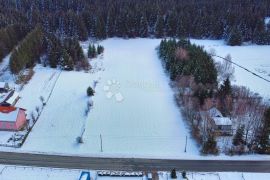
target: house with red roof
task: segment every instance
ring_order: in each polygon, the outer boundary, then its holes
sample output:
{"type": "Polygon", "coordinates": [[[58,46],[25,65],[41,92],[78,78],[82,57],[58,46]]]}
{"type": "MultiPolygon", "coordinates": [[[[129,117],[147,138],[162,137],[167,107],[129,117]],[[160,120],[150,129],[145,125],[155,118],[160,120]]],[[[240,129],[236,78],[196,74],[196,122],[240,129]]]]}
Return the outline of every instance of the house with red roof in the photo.
{"type": "Polygon", "coordinates": [[[11,106],[0,106],[0,130],[13,131],[17,131],[23,129],[27,124],[25,109],[20,108],[11,106]]]}

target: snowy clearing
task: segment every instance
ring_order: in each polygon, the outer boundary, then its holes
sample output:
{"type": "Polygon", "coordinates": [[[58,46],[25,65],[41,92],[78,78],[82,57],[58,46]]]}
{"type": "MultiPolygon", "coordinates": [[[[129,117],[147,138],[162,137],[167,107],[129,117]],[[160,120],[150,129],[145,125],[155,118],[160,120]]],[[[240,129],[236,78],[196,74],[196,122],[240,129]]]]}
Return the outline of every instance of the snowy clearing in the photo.
{"type": "MultiPolygon", "coordinates": [[[[209,53],[213,48],[217,55],[224,57],[229,54],[231,55],[232,61],[252,71],[269,80],[270,80],[270,46],[265,45],[265,46],[254,45],[232,46],[227,46],[224,41],[220,40],[221,41],[215,40],[198,40],[192,39],[191,42],[204,47],[209,53]]],[[[270,99],[270,83],[265,81],[238,67],[235,67],[235,81],[232,83],[242,86],[246,86],[251,90],[255,92],[260,94],[261,96],[270,99]]],[[[221,60],[218,58],[214,58],[218,61],[221,60]]]]}
{"type": "MultiPolygon", "coordinates": [[[[107,154],[134,156],[138,155],[145,156],[149,155],[162,156],[174,156],[184,155],[185,139],[189,134],[187,125],[185,126],[180,113],[174,102],[173,93],[168,84],[169,82],[164,72],[156,53],[155,48],[159,43],[159,40],[144,40],[138,39],[132,40],[110,39],[101,43],[105,48],[104,57],[95,60],[91,65],[99,67],[99,71],[93,73],[77,72],[62,72],[58,80],[52,95],[34,128],[22,148],[22,150],[44,152],[92,154],[107,154]],[[89,85],[92,85],[94,80],[98,80],[95,96],[93,98],[94,106],[87,118],[83,115],[87,101],[86,90],[89,85]],[[85,122],[86,129],[83,138],[84,144],[77,144],[75,140],[80,133],[85,122]],[[103,144],[103,152],[100,152],[100,135],[101,133],[103,144]]],[[[30,96],[32,87],[40,87],[44,83],[42,80],[36,81],[34,77],[27,86],[28,90],[25,87],[25,99],[30,96]]],[[[187,152],[191,154],[198,154],[198,150],[191,138],[188,138],[187,152]]],[[[31,99],[28,104],[33,104],[31,99]]],[[[40,73],[36,69],[36,74],[40,73]]]]}
{"type": "MultiPolygon", "coordinates": [[[[178,108],[175,104],[172,90],[169,85],[169,80],[164,71],[155,49],[160,43],[160,39],[132,39],[128,40],[118,39],[109,39],[99,43],[105,47],[105,54],[90,62],[93,68],[90,72],[62,71],[37,65],[34,69],[35,74],[28,84],[26,84],[20,93],[21,98],[17,105],[27,109],[28,118],[33,111],[36,116],[36,107],[41,108],[40,96],[43,96],[47,103],[42,112],[40,117],[20,151],[28,151],[44,153],[74,154],[100,156],[143,157],[174,158],[201,158],[208,159],[217,158],[224,159],[231,158],[225,155],[215,156],[200,156],[199,149],[190,136],[188,127],[183,120],[178,108]],[[93,86],[94,81],[98,81],[93,99],[94,106],[86,117],[85,112],[87,101],[86,90],[88,86],[93,86]],[[75,139],[83,133],[84,144],[78,144],[75,139]],[[184,152],[187,135],[187,153],[184,152]]],[[[232,47],[224,45],[224,41],[204,40],[191,40],[192,42],[203,46],[208,50],[215,49],[217,55],[224,56],[231,54],[232,60],[255,72],[258,67],[265,69],[259,74],[269,79],[270,69],[270,64],[267,59],[270,55],[269,46],[250,45],[238,47],[232,47]]],[[[235,67],[235,84],[244,85],[266,97],[269,97],[270,84],[254,76],[239,68],[235,67]],[[255,81],[259,85],[253,86],[255,81]]],[[[232,159],[269,159],[265,156],[251,155],[249,156],[233,156],[232,159]]],[[[81,44],[86,54],[89,42],[84,42],[81,44]]],[[[4,65],[8,64],[6,59],[4,65]]]]}

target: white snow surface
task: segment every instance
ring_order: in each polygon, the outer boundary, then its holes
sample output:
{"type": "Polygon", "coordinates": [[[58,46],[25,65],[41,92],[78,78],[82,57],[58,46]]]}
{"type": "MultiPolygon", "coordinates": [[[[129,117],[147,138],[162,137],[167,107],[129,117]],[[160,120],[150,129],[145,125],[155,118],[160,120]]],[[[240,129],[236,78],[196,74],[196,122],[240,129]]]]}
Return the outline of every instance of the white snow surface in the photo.
{"type": "MultiPolygon", "coordinates": [[[[128,40],[116,39],[109,39],[100,43],[105,47],[105,52],[102,58],[98,58],[92,62],[93,67],[98,66],[106,69],[94,73],[76,72],[69,72],[63,71],[59,77],[51,97],[44,109],[39,119],[22,148],[23,151],[28,151],[81,154],[95,154],[100,155],[107,154],[131,156],[182,156],[188,153],[184,153],[185,141],[186,136],[189,136],[188,128],[183,121],[182,117],[174,101],[173,92],[169,85],[169,81],[164,72],[156,53],[155,48],[159,44],[160,40],[139,39],[128,40]],[[88,86],[92,85],[94,80],[98,80],[93,99],[94,106],[89,115],[85,118],[84,113],[87,101],[86,90],[88,86]],[[81,134],[81,129],[84,123],[86,123],[85,132],[83,138],[84,144],[76,144],[76,138],[81,134]],[[111,96],[109,97],[104,89],[107,85],[111,96]],[[103,152],[101,152],[100,141],[100,134],[102,138],[103,152]]],[[[39,102],[39,93],[44,91],[43,86],[52,73],[53,70],[47,70],[41,67],[35,69],[35,74],[33,78],[25,88],[21,94],[24,100],[19,102],[27,107],[27,109],[33,109],[32,105],[39,102]]],[[[191,154],[199,154],[198,149],[192,139],[188,138],[187,152],[191,154]]],[[[87,45],[83,44],[86,49],[87,45]]]]}
{"type": "MultiPolygon", "coordinates": [[[[18,166],[4,165],[0,165],[0,179],[7,180],[66,180],[78,180],[82,172],[90,172],[91,179],[102,180],[147,180],[146,176],[142,177],[107,177],[97,176],[97,171],[89,170],[69,169],[49,168],[18,166]]],[[[206,172],[187,172],[188,179],[193,180],[229,180],[227,179],[236,180],[253,180],[255,179],[266,180],[270,179],[270,173],[252,173],[230,172],[212,172],[214,173],[206,172]]],[[[159,180],[172,180],[169,172],[158,172],[159,180]]],[[[184,180],[181,175],[181,172],[177,172],[177,180],[184,180]]]]}
{"type": "MultiPolygon", "coordinates": [[[[20,93],[21,98],[17,105],[27,109],[28,118],[35,108],[41,106],[40,95],[46,100],[50,97],[31,133],[22,148],[15,151],[63,154],[75,154],[83,156],[103,156],[176,158],[217,159],[270,159],[268,156],[253,155],[228,157],[224,155],[216,156],[200,156],[199,149],[190,136],[189,128],[185,123],[174,101],[173,92],[169,85],[169,80],[162,67],[155,48],[160,44],[160,39],[134,39],[126,40],[114,38],[100,42],[105,48],[105,54],[91,61],[92,68],[91,73],[73,71],[69,72],[65,71],[61,72],[57,69],[45,68],[38,65],[34,69],[35,73],[33,77],[20,93]],[[93,98],[93,107],[87,117],[84,115],[87,102],[86,90],[88,86],[92,86],[95,80],[98,81],[93,98]],[[77,144],[76,139],[82,132],[84,128],[83,143],[77,144]],[[187,153],[184,152],[186,135],[187,137],[187,153]],[[102,148],[103,152],[101,152],[101,137],[102,139],[102,148]]],[[[270,64],[268,60],[270,46],[260,46],[254,45],[230,47],[225,45],[224,41],[204,40],[193,40],[191,42],[204,46],[206,50],[216,49],[216,55],[225,56],[230,53],[234,61],[252,70],[260,71],[261,75],[267,78],[270,71],[270,64]]],[[[269,97],[270,84],[240,69],[235,66],[235,84],[244,85],[266,97],[269,97]]],[[[85,53],[90,42],[81,43],[85,53]]]]}
{"type": "MultiPolygon", "coordinates": [[[[214,49],[217,55],[224,57],[229,54],[231,55],[232,61],[256,73],[270,81],[270,45],[252,45],[232,46],[227,46],[223,40],[201,40],[191,39],[191,42],[203,46],[208,51],[214,49]]],[[[235,79],[233,83],[241,86],[245,86],[264,97],[270,99],[270,83],[257,77],[238,67],[235,67],[235,79]]],[[[218,61],[221,60],[218,58],[214,58],[218,61]]]]}

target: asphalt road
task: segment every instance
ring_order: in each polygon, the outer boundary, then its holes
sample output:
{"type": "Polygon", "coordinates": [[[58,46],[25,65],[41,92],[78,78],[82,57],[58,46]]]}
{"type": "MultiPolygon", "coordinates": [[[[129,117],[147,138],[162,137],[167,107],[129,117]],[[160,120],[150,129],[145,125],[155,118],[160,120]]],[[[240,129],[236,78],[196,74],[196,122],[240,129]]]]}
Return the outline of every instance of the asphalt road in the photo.
{"type": "Polygon", "coordinates": [[[60,168],[77,169],[109,170],[130,171],[137,171],[168,170],[168,171],[174,168],[178,170],[212,172],[238,171],[239,172],[266,172],[270,173],[270,161],[261,161],[221,160],[180,160],[158,159],[151,159],[129,158],[110,158],[88,157],[73,156],[55,155],[36,154],[26,153],[0,152],[0,164],[29,166],[48,167],[60,168]]]}

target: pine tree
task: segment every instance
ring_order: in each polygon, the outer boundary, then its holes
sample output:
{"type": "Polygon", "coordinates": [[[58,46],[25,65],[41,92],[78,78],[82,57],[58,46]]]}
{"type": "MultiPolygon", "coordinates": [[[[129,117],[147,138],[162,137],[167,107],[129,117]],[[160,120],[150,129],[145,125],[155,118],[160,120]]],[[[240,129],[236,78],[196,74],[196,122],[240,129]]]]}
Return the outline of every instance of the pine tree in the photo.
{"type": "Polygon", "coordinates": [[[257,148],[256,148],[258,153],[265,154],[270,154],[270,108],[268,107],[265,112],[264,115],[263,124],[263,128],[259,130],[261,131],[259,132],[258,133],[258,143],[257,148]]]}
{"type": "Polygon", "coordinates": [[[94,96],[95,91],[92,89],[93,88],[89,86],[87,89],[87,96],[94,96]]]}
{"type": "Polygon", "coordinates": [[[88,58],[95,58],[97,55],[97,51],[95,45],[90,44],[88,50],[88,58]]]}
{"type": "Polygon", "coordinates": [[[104,51],[104,47],[100,45],[98,45],[97,48],[97,54],[99,55],[103,53],[104,51]]]}
{"type": "Polygon", "coordinates": [[[89,58],[91,58],[92,57],[92,53],[93,49],[92,51],[92,47],[91,43],[88,47],[88,53],[87,51],[88,57],[89,58]]]}
{"type": "Polygon", "coordinates": [[[218,153],[217,144],[217,143],[213,134],[209,134],[206,142],[203,143],[202,152],[202,153],[207,154],[216,154],[218,153]]]}
{"type": "Polygon", "coordinates": [[[164,21],[162,16],[158,15],[157,20],[155,26],[155,36],[158,38],[160,38],[164,37],[164,21]]]}
{"type": "Polygon", "coordinates": [[[66,50],[63,50],[62,56],[61,59],[61,68],[65,70],[70,71],[74,69],[74,63],[72,57],[68,54],[66,50]]]}
{"type": "Polygon", "coordinates": [[[83,19],[81,16],[76,19],[78,19],[77,22],[78,29],[79,39],[83,41],[83,40],[87,40],[88,36],[88,34],[84,21],[83,23],[83,19]]]}
{"type": "Polygon", "coordinates": [[[220,88],[220,93],[222,96],[222,98],[225,98],[225,96],[230,95],[232,94],[232,90],[231,83],[229,78],[226,78],[220,88]]]}
{"type": "Polygon", "coordinates": [[[147,37],[148,35],[148,26],[147,19],[143,16],[142,15],[140,22],[140,28],[139,35],[142,37],[147,37]]]}
{"type": "Polygon", "coordinates": [[[177,33],[176,35],[177,25],[177,18],[176,20],[177,15],[174,13],[172,13],[168,15],[167,20],[166,28],[167,30],[167,36],[172,37],[176,37],[177,33]]]}
{"type": "Polygon", "coordinates": [[[239,32],[238,28],[233,28],[231,31],[227,40],[228,45],[235,46],[241,45],[242,43],[242,35],[240,31],[239,32]]]}
{"type": "Polygon", "coordinates": [[[104,20],[101,18],[97,18],[96,21],[96,28],[95,37],[99,39],[103,39],[106,38],[106,30],[104,20]]]}
{"type": "Polygon", "coordinates": [[[234,146],[243,145],[244,143],[244,126],[239,126],[237,129],[236,133],[233,138],[233,142],[232,142],[234,146]]]}
{"type": "Polygon", "coordinates": [[[56,37],[52,36],[53,37],[48,37],[47,44],[47,49],[48,59],[50,67],[55,68],[56,68],[58,64],[60,61],[62,54],[61,55],[62,49],[61,45],[60,43],[56,37]]]}
{"type": "Polygon", "coordinates": [[[226,78],[223,83],[218,90],[219,107],[222,113],[226,115],[230,115],[230,113],[232,109],[232,101],[229,100],[232,98],[232,89],[231,84],[229,78],[226,78]]]}

